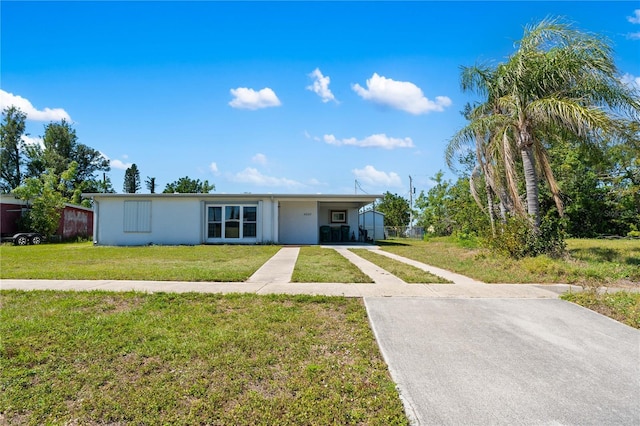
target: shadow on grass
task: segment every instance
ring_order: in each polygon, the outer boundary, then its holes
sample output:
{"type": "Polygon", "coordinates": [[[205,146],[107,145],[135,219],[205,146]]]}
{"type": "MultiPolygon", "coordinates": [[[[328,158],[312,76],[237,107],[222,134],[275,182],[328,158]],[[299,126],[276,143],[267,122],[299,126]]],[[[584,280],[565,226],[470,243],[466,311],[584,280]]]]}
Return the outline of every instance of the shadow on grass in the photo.
{"type": "Polygon", "coordinates": [[[589,248],[572,250],[576,257],[586,260],[590,260],[600,262],[617,262],[635,266],[640,266],[640,257],[630,256],[626,256],[619,250],[610,248],[593,247],[589,248]]]}
{"type": "Polygon", "coordinates": [[[379,240],[375,241],[375,244],[379,246],[409,246],[412,244],[396,241],[397,240],[392,241],[382,240],[379,240]]]}
{"type": "Polygon", "coordinates": [[[640,258],[636,257],[628,257],[625,259],[625,263],[630,265],[639,266],[640,266],[640,258]]]}
{"type": "Polygon", "coordinates": [[[593,247],[582,249],[572,250],[578,258],[582,258],[586,260],[591,260],[601,262],[612,262],[620,258],[620,252],[617,250],[609,248],[593,247]]]}

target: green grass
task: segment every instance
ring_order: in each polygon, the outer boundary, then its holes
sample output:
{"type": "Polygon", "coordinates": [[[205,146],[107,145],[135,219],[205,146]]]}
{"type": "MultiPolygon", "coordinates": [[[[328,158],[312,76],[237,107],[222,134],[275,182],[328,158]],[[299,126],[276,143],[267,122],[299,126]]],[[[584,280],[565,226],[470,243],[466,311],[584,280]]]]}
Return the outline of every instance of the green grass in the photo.
{"type": "Polygon", "coordinates": [[[561,296],[562,299],[575,303],[600,313],[635,328],[640,329],[640,293],[633,293],[624,291],[600,294],[595,291],[586,291],[578,293],[567,293],[561,296]]]}
{"type": "Polygon", "coordinates": [[[398,277],[408,283],[451,283],[449,281],[413,266],[387,257],[376,253],[374,251],[366,249],[349,249],[359,256],[375,264],[390,273],[398,277]]]}
{"type": "Polygon", "coordinates": [[[1,291],[0,336],[0,418],[3,424],[39,425],[44,424],[273,424],[308,425],[347,424],[387,425],[408,424],[400,399],[370,330],[362,300],[344,298],[240,295],[111,293],[101,292],[1,291]]]}
{"type": "Polygon", "coordinates": [[[632,240],[571,239],[567,241],[568,249],[568,257],[561,259],[553,259],[546,256],[516,260],[500,256],[478,247],[474,247],[465,242],[466,247],[454,238],[433,238],[427,241],[401,239],[381,242],[381,249],[459,273],[489,283],[570,283],[591,286],[605,285],[610,286],[620,285],[625,286],[640,282],[640,241],[632,240]]]}
{"type": "Polygon", "coordinates": [[[241,282],[249,278],[259,267],[279,250],[279,246],[243,246],[237,245],[211,246],[207,245],[191,246],[157,246],[123,247],[94,246],[89,243],[76,243],[72,244],[49,244],[19,247],[8,245],[0,245],[0,277],[4,279],[98,279],[121,280],[196,281],[241,282]]]}
{"type": "Polygon", "coordinates": [[[372,279],[365,274],[348,260],[333,249],[314,246],[308,247],[301,247],[292,277],[292,282],[298,282],[345,283],[373,283],[372,279]]]}

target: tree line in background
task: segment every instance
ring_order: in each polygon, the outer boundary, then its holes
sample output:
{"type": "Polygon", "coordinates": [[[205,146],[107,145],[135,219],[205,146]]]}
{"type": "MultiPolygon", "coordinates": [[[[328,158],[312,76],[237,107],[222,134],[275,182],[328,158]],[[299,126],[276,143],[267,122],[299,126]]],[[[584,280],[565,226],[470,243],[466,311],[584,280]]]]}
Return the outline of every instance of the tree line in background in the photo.
{"type": "MultiPolygon", "coordinates": [[[[202,182],[198,179],[193,179],[186,176],[180,178],[174,182],[168,183],[162,193],[209,193],[215,189],[215,185],[209,183],[207,179],[202,182]]],[[[140,174],[136,164],[132,164],[125,172],[123,188],[123,193],[137,193],[141,188],[141,183],[140,174]]],[[[155,177],[148,177],[144,184],[151,194],[155,193],[156,182],[155,177]]]]}
{"type": "MultiPolygon", "coordinates": [[[[37,231],[47,236],[53,235],[57,229],[62,209],[65,203],[90,206],[90,200],[82,199],[82,193],[115,193],[107,173],[110,169],[110,162],[102,153],[78,141],[77,133],[65,119],[45,125],[41,144],[28,144],[24,141],[26,114],[13,105],[2,110],[2,122],[0,126],[0,193],[11,193],[28,202],[30,207],[28,213],[22,217],[21,229],[37,231]]],[[[214,184],[184,177],[166,186],[164,193],[184,192],[207,193],[215,189],[214,184]]],[[[135,193],[141,189],[140,177],[138,167],[134,164],[125,171],[124,192],[135,193]]],[[[155,192],[155,178],[147,178],[146,185],[151,193],[155,192]]]]}
{"type": "MultiPolygon", "coordinates": [[[[462,68],[461,83],[463,91],[476,93],[481,100],[467,106],[463,112],[468,124],[450,139],[446,152],[447,164],[453,169],[457,163],[463,166],[455,183],[444,181],[442,172],[433,177],[435,186],[415,200],[417,223],[434,235],[448,235],[452,233],[482,235],[489,246],[515,257],[542,254],[560,254],[564,248],[564,236],[589,237],[603,234],[636,235],[640,226],[640,100],[638,90],[622,83],[614,63],[612,49],[603,37],[581,32],[557,20],[545,20],[527,29],[515,53],[496,66],[479,65],[462,68]]],[[[379,210],[384,211],[389,197],[385,195],[379,210]]]]}

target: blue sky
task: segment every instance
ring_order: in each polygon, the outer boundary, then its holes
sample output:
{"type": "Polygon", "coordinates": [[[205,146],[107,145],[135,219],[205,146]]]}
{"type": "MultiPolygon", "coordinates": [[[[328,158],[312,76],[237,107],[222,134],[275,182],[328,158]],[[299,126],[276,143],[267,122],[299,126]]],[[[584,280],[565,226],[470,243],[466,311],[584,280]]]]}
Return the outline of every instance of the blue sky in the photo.
{"type": "Polygon", "coordinates": [[[640,87],[640,1],[478,2],[17,2],[1,1],[1,93],[2,108],[14,103],[28,113],[28,143],[38,143],[48,122],[67,118],[76,130],[80,142],[98,150],[111,160],[110,178],[116,191],[121,193],[125,168],[136,163],[143,179],[155,176],[159,191],[182,176],[214,182],[217,193],[302,193],[351,194],[359,183],[358,193],[382,193],[387,191],[408,197],[410,174],[418,192],[434,185],[430,178],[443,169],[447,178],[455,178],[444,162],[443,152],[448,139],[465,124],[460,112],[471,97],[459,89],[460,66],[500,62],[511,53],[525,26],[549,16],[562,16],[580,29],[605,35],[612,43],[621,78],[640,87]]]}

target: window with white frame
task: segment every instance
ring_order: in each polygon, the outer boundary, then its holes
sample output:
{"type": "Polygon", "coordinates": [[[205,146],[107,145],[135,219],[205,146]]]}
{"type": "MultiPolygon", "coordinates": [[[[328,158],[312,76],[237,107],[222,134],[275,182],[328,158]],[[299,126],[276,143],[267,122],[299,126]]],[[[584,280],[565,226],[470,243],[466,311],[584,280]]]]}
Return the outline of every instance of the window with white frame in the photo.
{"type": "Polygon", "coordinates": [[[256,238],[257,234],[257,206],[253,205],[216,205],[212,206],[207,206],[207,239],[237,239],[256,238]]]}

